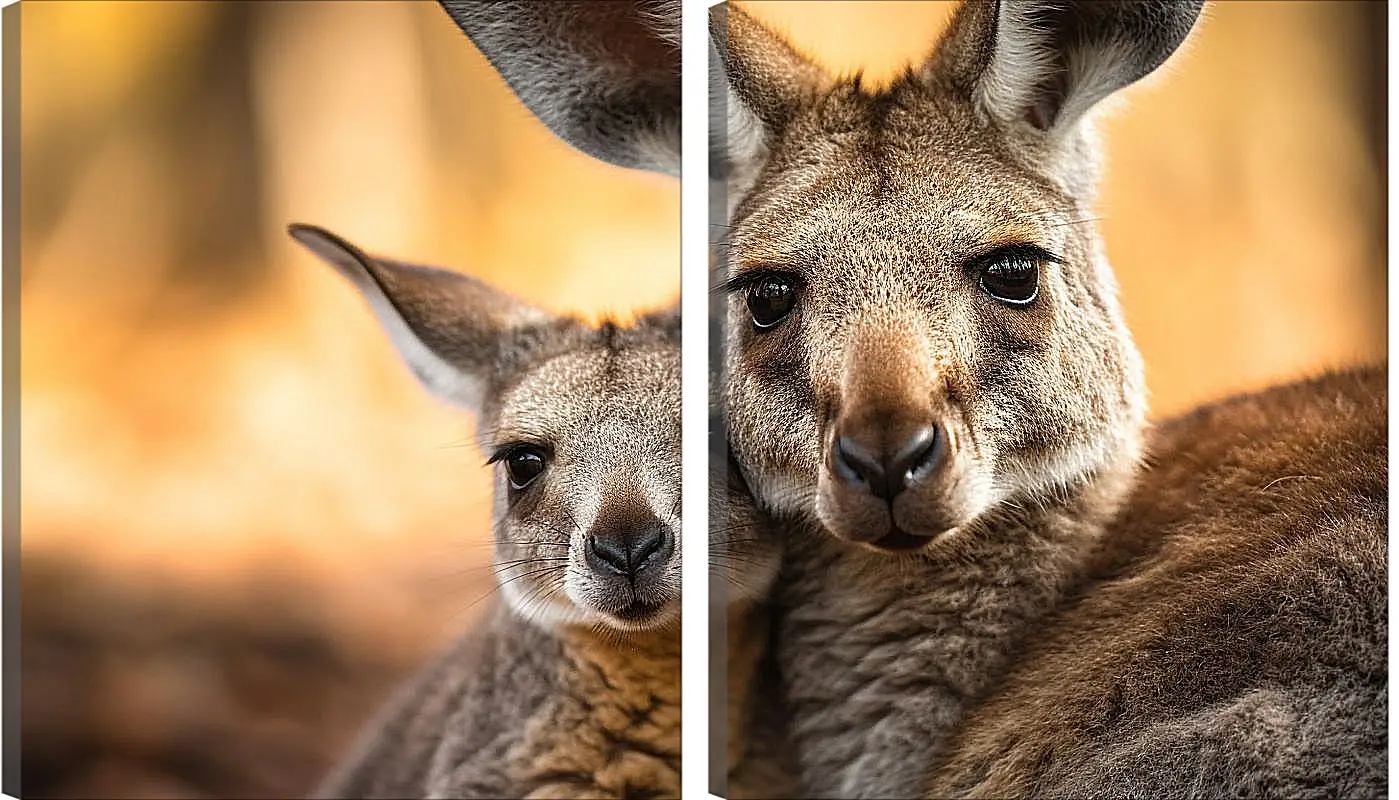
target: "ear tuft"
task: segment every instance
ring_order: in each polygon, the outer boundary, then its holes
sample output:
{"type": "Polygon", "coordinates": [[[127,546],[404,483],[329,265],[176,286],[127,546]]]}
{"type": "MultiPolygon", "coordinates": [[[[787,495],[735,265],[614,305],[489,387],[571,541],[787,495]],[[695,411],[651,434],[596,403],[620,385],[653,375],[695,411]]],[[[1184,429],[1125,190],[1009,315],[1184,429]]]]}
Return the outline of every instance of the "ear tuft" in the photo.
{"type": "Polygon", "coordinates": [[[469,277],[450,271],[412,265],[370,256],[350,242],[320,227],[296,223],[287,228],[290,235],[345,276],[363,295],[399,353],[415,375],[434,395],[472,410],[479,410],[488,384],[497,367],[503,337],[515,330],[548,322],[551,316],[469,277]]]}

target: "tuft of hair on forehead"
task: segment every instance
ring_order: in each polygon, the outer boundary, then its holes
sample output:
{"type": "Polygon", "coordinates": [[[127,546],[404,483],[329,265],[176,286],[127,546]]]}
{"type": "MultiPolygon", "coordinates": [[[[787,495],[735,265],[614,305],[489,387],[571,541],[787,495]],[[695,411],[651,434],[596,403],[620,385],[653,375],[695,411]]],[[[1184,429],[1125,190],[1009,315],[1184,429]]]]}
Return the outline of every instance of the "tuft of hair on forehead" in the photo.
{"type": "Polygon", "coordinates": [[[627,324],[609,316],[592,326],[575,317],[562,317],[513,331],[507,341],[503,342],[498,355],[497,374],[504,377],[523,371],[550,359],[571,353],[600,349],[616,352],[627,350],[678,347],[680,342],[680,314],[677,306],[642,314],[627,324]]]}

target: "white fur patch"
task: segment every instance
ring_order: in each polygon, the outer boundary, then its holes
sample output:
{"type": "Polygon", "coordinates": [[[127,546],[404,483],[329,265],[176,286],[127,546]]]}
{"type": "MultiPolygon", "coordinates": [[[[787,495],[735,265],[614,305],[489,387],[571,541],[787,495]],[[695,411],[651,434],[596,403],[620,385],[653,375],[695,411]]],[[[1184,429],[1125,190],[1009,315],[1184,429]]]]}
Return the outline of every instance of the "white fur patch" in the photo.
{"type": "Polygon", "coordinates": [[[361,286],[372,310],[381,323],[399,354],[422,384],[436,396],[472,411],[478,411],[484,399],[485,386],[481,380],[463,371],[440,357],[425,345],[406,323],[389,301],[376,286],[371,289],[361,286]]]}
{"type": "Polygon", "coordinates": [[[1004,2],[999,4],[992,58],[977,87],[982,108],[993,117],[1008,123],[1033,103],[1033,91],[1042,77],[1050,72],[1054,64],[1054,53],[1042,33],[1036,29],[1025,9],[1004,2]]]}
{"type": "Polygon", "coordinates": [[[511,580],[517,575],[532,568],[528,565],[498,570],[497,575],[505,601],[516,614],[527,622],[546,630],[568,625],[584,624],[592,621],[580,608],[569,590],[569,579],[573,572],[571,563],[567,568],[562,585],[541,591],[537,584],[527,584],[527,579],[511,580]]]}
{"type": "Polygon", "coordinates": [[[658,132],[642,130],[637,131],[631,145],[641,168],[678,178],[681,170],[680,133],[678,126],[670,126],[666,130],[658,132]]]}

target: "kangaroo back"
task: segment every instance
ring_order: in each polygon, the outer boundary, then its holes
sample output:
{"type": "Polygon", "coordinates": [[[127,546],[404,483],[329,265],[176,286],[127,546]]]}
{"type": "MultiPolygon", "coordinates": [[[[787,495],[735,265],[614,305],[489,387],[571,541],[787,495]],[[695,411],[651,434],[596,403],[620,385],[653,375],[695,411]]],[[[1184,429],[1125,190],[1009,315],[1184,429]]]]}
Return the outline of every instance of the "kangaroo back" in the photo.
{"type": "Polygon", "coordinates": [[[1344,797],[1381,796],[1387,789],[1387,371],[1367,369],[1335,374],[1213,404],[1161,425],[1150,437],[1148,463],[1132,496],[1097,553],[1089,582],[1027,652],[994,697],[971,713],[927,790],[931,796],[1123,795],[1304,796],[1317,792],[1344,797]]]}

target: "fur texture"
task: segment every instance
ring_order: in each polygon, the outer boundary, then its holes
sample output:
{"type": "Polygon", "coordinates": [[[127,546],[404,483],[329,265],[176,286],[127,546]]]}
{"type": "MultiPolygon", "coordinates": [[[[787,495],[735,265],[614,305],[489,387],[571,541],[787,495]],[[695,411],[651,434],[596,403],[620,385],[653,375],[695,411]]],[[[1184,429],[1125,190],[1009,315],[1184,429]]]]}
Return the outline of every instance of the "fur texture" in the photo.
{"type": "Polygon", "coordinates": [[[680,99],[679,3],[672,0],[552,0],[546,3],[511,0],[441,0],[441,5],[495,66],[521,100],[559,137],[589,155],[611,164],[679,175],[680,99]]]}
{"type": "Polygon", "coordinates": [[[711,14],[712,34],[727,85],[725,118],[741,122],[716,164],[731,216],[718,254],[729,299],[723,404],[735,463],[757,501],[786,535],[784,567],[776,583],[776,663],[804,793],[819,797],[1201,794],[1367,791],[1384,771],[1384,732],[1369,704],[1382,703],[1384,620],[1374,587],[1383,585],[1383,379],[1350,376],[1241,402],[1253,414],[1193,425],[1221,442],[1206,450],[1166,434],[1153,445],[1153,469],[1141,478],[1145,403],[1141,362],[1117,306],[1116,285],[1092,221],[1098,167],[1091,112],[1103,98],[1153,71],[1184,41],[1200,11],[1200,3],[1002,2],[965,3],[932,55],[884,90],[824,75],[790,45],[734,6],[711,14]],[[1313,661],[1277,642],[1315,639],[1349,659],[1313,661]],[[1034,276],[1033,292],[1017,299],[992,290],[1002,273],[1034,276]],[[1336,475],[1320,495],[1280,486],[1323,469],[1336,475]],[[1117,627],[1124,603],[1186,592],[1188,602],[1133,605],[1126,629],[1117,627]],[[1354,425],[1319,424],[1332,408],[1356,412],[1354,425]],[[1194,516],[1171,518],[1182,497],[1195,497],[1194,516]],[[1138,546],[1129,568],[1105,555],[1138,546]],[[1340,621],[1315,616],[1331,605],[1340,621]]]}
{"type": "Polygon", "coordinates": [[[1082,586],[1068,595],[994,694],[971,712],[937,768],[927,796],[1160,796],[1379,797],[1387,792],[1387,372],[1359,369],[1220,402],[1163,424],[1151,436],[1148,461],[1131,499],[1100,542],[1082,586]]]}
{"type": "Polygon", "coordinates": [[[478,447],[497,464],[494,516],[495,568],[504,599],[488,620],[420,676],[371,727],[357,753],[322,787],[322,797],[674,797],[679,793],[679,346],[679,317],[674,310],[643,316],[630,328],[604,323],[598,329],[532,309],[463,275],[375,258],[321,228],[293,226],[293,235],[344,273],[367,297],[417,375],[425,375],[417,359],[429,360],[429,388],[450,387],[449,398],[476,405],[478,447]],[[640,538],[659,542],[648,557],[627,555],[628,571],[599,559],[606,543],[629,553],[640,538]],[[540,459],[540,471],[521,480],[514,455],[523,449],[540,459]],[[456,387],[476,387],[464,396],[456,387]]]}
{"type": "MultiPolygon", "coordinates": [[[[722,446],[711,449],[710,565],[712,574],[710,598],[710,692],[711,714],[711,791],[728,799],[790,797],[797,795],[796,769],[790,749],[781,704],[773,701],[780,689],[771,649],[771,611],[768,600],[781,559],[780,529],[757,509],[750,494],[722,446]]],[[[724,431],[719,419],[711,419],[711,434],[720,446],[724,431]]]]}
{"type": "Polygon", "coordinates": [[[490,619],[419,676],[382,715],[356,754],[320,789],[319,797],[544,798],[679,797],[679,636],[652,636],[645,642],[614,640],[575,630],[551,633],[525,623],[503,606],[490,619]]]}

